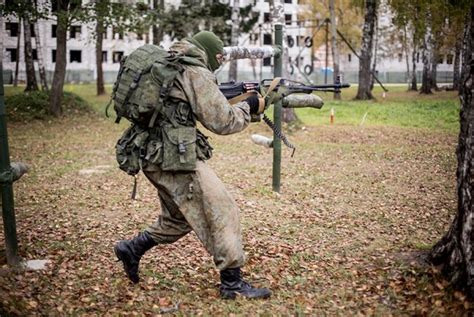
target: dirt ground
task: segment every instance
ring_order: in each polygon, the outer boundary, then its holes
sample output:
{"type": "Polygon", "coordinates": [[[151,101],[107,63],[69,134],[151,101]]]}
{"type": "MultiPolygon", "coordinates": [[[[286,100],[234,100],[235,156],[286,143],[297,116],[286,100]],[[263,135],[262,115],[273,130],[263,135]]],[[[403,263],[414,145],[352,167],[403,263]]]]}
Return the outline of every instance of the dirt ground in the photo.
{"type": "MultiPolygon", "coordinates": [[[[216,153],[209,162],[240,204],[247,264],[244,268],[245,277],[252,283],[271,288],[274,296],[268,301],[226,301],[218,298],[218,271],[193,233],[174,244],[156,247],[143,258],[141,265],[142,282],[134,286],[127,280],[113,253],[113,245],[119,239],[132,237],[155,219],[160,211],[155,189],[139,176],[137,201],[130,200],[133,180],[115,166],[114,145],[125,126],[89,114],[52,122],[36,122],[9,124],[9,136],[12,161],[23,161],[30,165],[31,172],[14,185],[20,255],[25,259],[48,259],[52,262],[45,271],[10,271],[2,261],[0,273],[0,315],[156,315],[160,314],[195,315],[470,315],[473,311],[461,293],[451,290],[435,268],[423,263],[423,256],[448,229],[456,210],[455,176],[457,135],[416,129],[383,127],[335,126],[306,127],[287,136],[298,147],[292,159],[288,149],[283,149],[281,184],[281,194],[272,192],[272,151],[251,143],[250,136],[254,132],[270,136],[270,131],[263,123],[255,124],[242,133],[232,136],[210,136],[216,153]]],[[[4,246],[2,225],[0,235],[0,246],[4,246]]]]}

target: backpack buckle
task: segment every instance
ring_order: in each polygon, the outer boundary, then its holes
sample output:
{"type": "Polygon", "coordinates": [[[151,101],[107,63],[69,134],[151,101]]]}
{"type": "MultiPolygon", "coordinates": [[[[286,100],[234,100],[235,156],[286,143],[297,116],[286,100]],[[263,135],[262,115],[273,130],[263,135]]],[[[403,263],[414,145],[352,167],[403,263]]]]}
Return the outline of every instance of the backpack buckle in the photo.
{"type": "Polygon", "coordinates": [[[178,144],[178,151],[180,154],[184,154],[186,152],[186,148],[185,144],[181,142],[181,143],[178,144]]]}

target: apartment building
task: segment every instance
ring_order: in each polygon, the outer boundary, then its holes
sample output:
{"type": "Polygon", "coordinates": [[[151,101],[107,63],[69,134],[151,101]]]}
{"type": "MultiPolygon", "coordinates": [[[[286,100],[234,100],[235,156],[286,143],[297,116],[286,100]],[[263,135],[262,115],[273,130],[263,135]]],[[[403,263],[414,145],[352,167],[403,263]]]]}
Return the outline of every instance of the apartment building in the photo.
{"type": "MultiPolygon", "coordinates": [[[[332,57],[330,49],[326,49],[326,45],[315,47],[311,39],[314,32],[325,32],[325,27],[320,28],[322,21],[318,19],[302,19],[303,13],[308,9],[297,0],[283,0],[285,32],[285,76],[300,80],[317,82],[332,81],[332,57]]],[[[67,65],[66,82],[92,82],[96,80],[94,23],[76,23],[68,31],[67,52],[67,65]]],[[[0,53],[3,63],[3,75],[5,83],[12,83],[17,59],[20,59],[18,80],[23,81],[27,78],[25,74],[23,28],[15,17],[0,17],[1,48],[0,53]],[[20,35],[20,48],[16,47],[20,35]]],[[[139,46],[152,41],[152,32],[143,35],[132,33],[122,34],[110,26],[103,35],[103,66],[105,82],[113,82],[119,67],[121,57],[130,53],[139,46]]],[[[272,45],[274,41],[269,2],[264,0],[240,0],[240,6],[252,5],[255,11],[259,13],[259,20],[251,31],[239,37],[239,45],[250,46],[272,45]]],[[[378,42],[378,70],[380,79],[384,82],[406,82],[406,67],[405,56],[401,46],[384,48],[386,39],[381,36],[378,42]]],[[[52,78],[55,66],[57,22],[52,18],[38,21],[39,36],[41,44],[41,50],[48,78],[52,78]]],[[[272,59],[268,58],[261,60],[238,60],[238,80],[271,78],[273,70],[272,59]]],[[[358,60],[354,53],[344,47],[340,58],[341,72],[346,81],[357,82],[358,60]]],[[[452,54],[443,55],[443,60],[438,69],[442,81],[448,82],[452,76],[452,54]]],[[[217,71],[218,80],[225,82],[228,78],[228,64],[217,71]]],[[[378,19],[381,27],[392,24],[389,12],[378,19]]],[[[161,45],[167,48],[172,44],[166,35],[161,45]]],[[[33,38],[33,58],[37,60],[38,52],[33,38]]],[[[419,55],[417,68],[419,72],[422,68],[421,58],[419,55]]],[[[169,5],[178,5],[180,0],[170,0],[169,5]]],[[[31,28],[34,37],[36,28],[31,28]]],[[[142,0],[147,4],[152,0],[142,0]]]]}

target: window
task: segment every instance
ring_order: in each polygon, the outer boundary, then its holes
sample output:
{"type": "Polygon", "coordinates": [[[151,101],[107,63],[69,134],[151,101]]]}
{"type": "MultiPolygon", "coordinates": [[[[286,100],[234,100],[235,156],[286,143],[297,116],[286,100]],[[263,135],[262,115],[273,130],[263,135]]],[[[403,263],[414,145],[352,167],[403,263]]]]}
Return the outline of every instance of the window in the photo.
{"type": "Polygon", "coordinates": [[[263,44],[266,45],[272,45],[272,35],[267,33],[263,35],[263,44]]]}
{"type": "Polygon", "coordinates": [[[263,66],[271,66],[271,57],[266,57],[268,58],[264,58],[263,61],[263,66]]]}
{"type": "Polygon", "coordinates": [[[268,13],[264,13],[263,20],[264,23],[269,22],[270,22],[270,13],[266,12],[268,13]]]}
{"type": "Polygon", "coordinates": [[[284,0],[284,3],[288,3],[291,4],[292,2],[292,0],[284,0]]]}
{"type": "Polygon", "coordinates": [[[8,32],[10,37],[17,37],[18,35],[19,27],[18,23],[14,23],[8,22],[5,24],[5,28],[7,32],[8,32]]]}
{"type": "Polygon", "coordinates": [[[352,58],[352,55],[350,54],[348,54],[348,62],[351,62],[352,58]]]}
{"type": "Polygon", "coordinates": [[[56,61],[56,50],[54,49],[53,48],[51,56],[52,58],[52,63],[55,63],[56,61]]]}
{"type": "Polygon", "coordinates": [[[37,61],[38,60],[37,49],[32,49],[32,56],[33,60],[37,61]]]}
{"type": "Polygon", "coordinates": [[[143,40],[143,33],[139,32],[137,34],[137,40],[143,40]]]}
{"type": "Polygon", "coordinates": [[[36,36],[35,31],[35,24],[30,24],[30,33],[31,37],[35,37],[36,36]]]}
{"type": "Polygon", "coordinates": [[[8,54],[10,58],[10,62],[16,62],[17,60],[17,49],[13,48],[8,48],[6,49],[7,55],[8,57],[8,54]]]}
{"type": "Polygon", "coordinates": [[[439,55],[438,58],[437,62],[439,63],[437,64],[443,64],[444,62],[444,55],[439,55]]]}
{"type": "Polygon", "coordinates": [[[287,25],[291,25],[292,23],[292,15],[290,14],[285,14],[285,24],[287,25]]]}
{"type": "Polygon", "coordinates": [[[124,55],[124,52],[122,51],[114,51],[113,54],[113,63],[119,63],[124,55]]]}
{"type": "Polygon", "coordinates": [[[73,62],[81,63],[82,61],[82,51],[78,50],[70,50],[70,60],[71,64],[73,62]]]}
{"type": "Polygon", "coordinates": [[[107,39],[107,31],[106,28],[102,34],[102,39],[107,39]]]}
{"type": "Polygon", "coordinates": [[[102,51],[102,62],[105,63],[108,61],[108,52],[106,51],[102,51]]]}
{"type": "Polygon", "coordinates": [[[451,54],[447,54],[446,58],[446,62],[447,64],[452,65],[453,63],[454,57],[455,56],[451,54]]]}
{"type": "Polygon", "coordinates": [[[56,38],[57,36],[57,25],[52,25],[51,32],[51,36],[52,38],[56,38]]]}
{"type": "Polygon", "coordinates": [[[402,62],[403,58],[403,57],[402,53],[399,53],[398,56],[398,62],[402,62]]]}
{"type": "Polygon", "coordinates": [[[420,57],[420,53],[417,53],[416,56],[416,62],[419,63],[420,57]]]}
{"type": "Polygon", "coordinates": [[[71,26],[70,29],[70,38],[72,38],[79,39],[81,34],[81,26],[71,26]]]}

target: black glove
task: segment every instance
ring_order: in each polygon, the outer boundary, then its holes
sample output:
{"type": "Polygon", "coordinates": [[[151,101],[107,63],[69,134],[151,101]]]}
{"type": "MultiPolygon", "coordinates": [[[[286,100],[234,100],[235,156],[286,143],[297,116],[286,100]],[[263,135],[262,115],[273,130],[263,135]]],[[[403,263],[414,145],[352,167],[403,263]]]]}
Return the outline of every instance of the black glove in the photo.
{"type": "Polygon", "coordinates": [[[257,94],[252,94],[252,95],[248,97],[248,98],[244,100],[249,104],[250,108],[250,114],[258,114],[259,112],[259,98],[257,94]]]}

